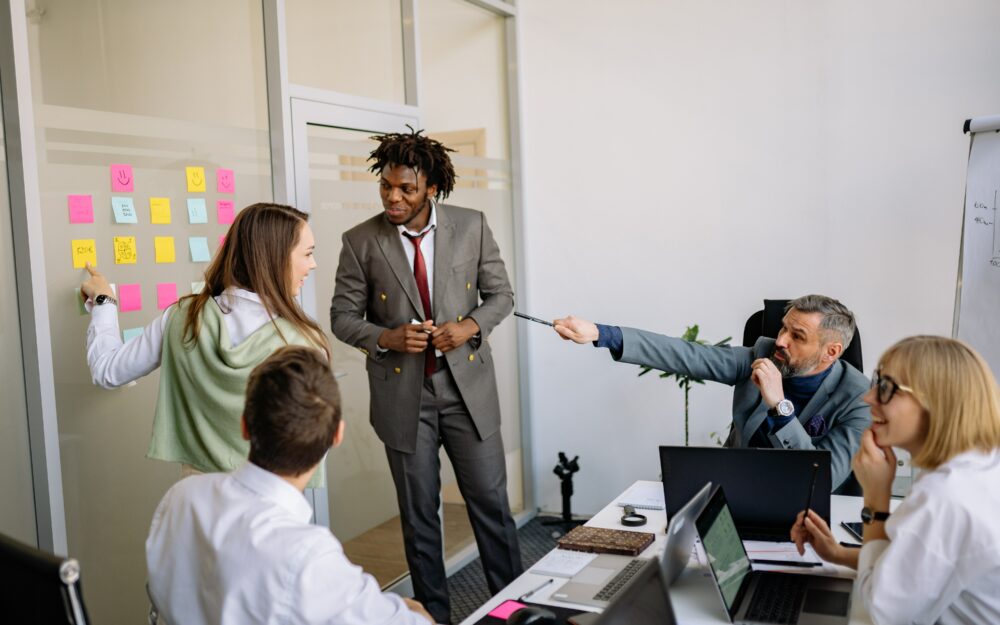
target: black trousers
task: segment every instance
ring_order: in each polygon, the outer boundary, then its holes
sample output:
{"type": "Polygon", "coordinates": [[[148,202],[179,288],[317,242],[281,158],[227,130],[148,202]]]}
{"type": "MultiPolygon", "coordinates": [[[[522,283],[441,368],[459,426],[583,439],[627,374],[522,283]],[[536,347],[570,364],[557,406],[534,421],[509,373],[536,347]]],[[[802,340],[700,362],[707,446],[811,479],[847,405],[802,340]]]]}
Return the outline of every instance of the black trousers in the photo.
{"type": "Polygon", "coordinates": [[[490,592],[494,595],[523,572],[516,530],[507,499],[505,457],[500,431],[481,441],[450,372],[446,365],[424,381],[415,453],[406,453],[386,447],[387,456],[395,485],[402,524],[406,556],[414,588],[415,599],[422,602],[437,623],[450,623],[450,603],[446,581],[440,518],[438,514],[441,487],[439,449],[443,445],[455,471],[458,487],[465,501],[490,592]]]}

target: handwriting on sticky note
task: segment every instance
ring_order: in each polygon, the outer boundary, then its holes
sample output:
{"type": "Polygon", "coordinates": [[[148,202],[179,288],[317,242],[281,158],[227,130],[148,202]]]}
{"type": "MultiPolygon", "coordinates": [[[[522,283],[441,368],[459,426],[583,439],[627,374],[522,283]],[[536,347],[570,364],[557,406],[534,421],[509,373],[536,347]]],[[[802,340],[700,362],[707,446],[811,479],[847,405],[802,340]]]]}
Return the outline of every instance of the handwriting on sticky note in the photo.
{"type": "Polygon", "coordinates": [[[232,224],[234,220],[234,205],[233,201],[227,200],[217,200],[217,215],[219,224],[232,224]]]}
{"type": "Polygon", "coordinates": [[[121,284],[119,287],[119,311],[125,312],[141,310],[142,306],[141,286],[138,284],[121,284]]]}
{"type": "Polygon", "coordinates": [[[206,192],[206,185],[205,172],[203,167],[198,167],[190,166],[186,168],[187,192],[206,192]]]}
{"type": "Polygon", "coordinates": [[[139,327],[137,328],[128,328],[123,330],[123,338],[126,343],[135,338],[142,336],[143,332],[143,328],[139,327]]]}
{"type": "Polygon", "coordinates": [[[162,311],[178,300],[177,293],[176,283],[157,283],[157,306],[162,311]]]}
{"type": "Polygon", "coordinates": [[[170,224],[171,220],[170,199],[163,197],[151,197],[149,201],[150,205],[151,224],[170,224]]]}
{"type": "Polygon", "coordinates": [[[114,242],[115,264],[136,264],[137,260],[136,241],[135,237],[131,236],[115,236],[113,242],[114,242]]]}
{"type": "Polygon", "coordinates": [[[137,215],[135,211],[133,200],[131,197],[112,197],[111,201],[116,224],[129,223],[133,224],[137,223],[137,215]]]}
{"type": "Polygon", "coordinates": [[[134,180],[133,171],[131,165],[123,164],[112,164],[110,167],[112,186],[112,192],[133,192],[134,188],[134,180]]]}
{"type": "Polygon", "coordinates": [[[194,224],[203,224],[207,223],[207,210],[205,198],[188,198],[187,203],[189,223],[194,224]]]}
{"type": "Polygon", "coordinates": [[[97,267],[96,243],[94,239],[84,239],[80,240],[71,240],[73,267],[77,270],[85,267],[87,262],[90,262],[92,266],[97,267]]]}
{"type": "Polygon", "coordinates": [[[235,187],[234,170],[220,168],[216,170],[217,186],[217,193],[234,193],[235,187]]]}
{"type": "Polygon", "coordinates": [[[68,195],[67,201],[69,213],[70,224],[87,223],[93,223],[94,219],[92,199],[92,195],[68,195]]]}
{"type": "Polygon", "coordinates": [[[159,236],[154,238],[155,260],[156,263],[174,263],[176,260],[174,238],[170,236],[159,236]]]}
{"type": "Polygon", "coordinates": [[[206,237],[189,237],[189,248],[192,262],[208,262],[210,259],[210,254],[206,237]]]}

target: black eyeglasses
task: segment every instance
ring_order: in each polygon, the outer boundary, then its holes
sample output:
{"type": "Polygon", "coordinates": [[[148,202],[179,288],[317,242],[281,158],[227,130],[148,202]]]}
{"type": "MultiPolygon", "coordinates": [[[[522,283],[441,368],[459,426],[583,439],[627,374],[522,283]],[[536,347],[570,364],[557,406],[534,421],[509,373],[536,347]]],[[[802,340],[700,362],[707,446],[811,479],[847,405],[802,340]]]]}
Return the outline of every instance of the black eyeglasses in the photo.
{"type": "Polygon", "coordinates": [[[879,404],[885,405],[891,401],[897,390],[913,394],[913,388],[898,383],[890,377],[881,375],[881,369],[876,369],[873,374],[871,388],[876,389],[876,398],[879,404]]]}

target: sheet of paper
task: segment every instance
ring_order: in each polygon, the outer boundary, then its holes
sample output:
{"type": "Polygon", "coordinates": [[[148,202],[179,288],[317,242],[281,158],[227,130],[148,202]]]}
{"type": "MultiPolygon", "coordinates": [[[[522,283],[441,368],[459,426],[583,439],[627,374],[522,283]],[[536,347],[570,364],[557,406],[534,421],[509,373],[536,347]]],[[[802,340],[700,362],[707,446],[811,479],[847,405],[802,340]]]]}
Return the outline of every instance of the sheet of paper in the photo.
{"type": "Polygon", "coordinates": [[[665,507],[663,485],[659,482],[643,482],[641,483],[636,483],[617,500],[616,505],[623,506],[627,504],[640,509],[663,510],[665,507]]]}
{"type": "Polygon", "coordinates": [[[743,545],[751,559],[761,559],[800,562],[823,562],[808,543],[804,555],[799,555],[795,544],[791,542],[778,542],[745,540],[743,545]]]}
{"type": "Polygon", "coordinates": [[[132,165],[124,164],[112,164],[110,167],[112,186],[112,192],[133,192],[134,188],[134,179],[132,165]]]}
{"type": "Polygon", "coordinates": [[[127,328],[123,330],[123,339],[126,343],[131,340],[140,336],[143,334],[143,327],[138,327],[136,328],[127,328]]]}
{"type": "Polygon", "coordinates": [[[131,236],[115,236],[114,240],[115,264],[136,264],[137,260],[136,241],[135,237],[131,236]]]}
{"type": "Polygon", "coordinates": [[[119,288],[119,310],[122,312],[136,311],[141,310],[142,306],[141,286],[138,284],[121,284],[119,288]]]}
{"type": "Polygon", "coordinates": [[[189,223],[194,224],[203,224],[207,223],[207,213],[206,200],[203,198],[188,198],[187,203],[189,223]]]}
{"type": "Polygon", "coordinates": [[[78,239],[71,241],[73,265],[74,269],[80,269],[85,268],[87,262],[90,262],[92,266],[97,267],[96,243],[94,239],[78,239]]]}
{"type": "Polygon", "coordinates": [[[91,195],[68,195],[67,201],[69,212],[70,224],[89,223],[94,223],[93,203],[91,195]]]}
{"type": "Polygon", "coordinates": [[[137,215],[134,206],[133,198],[129,197],[112,197],[111,200],[115,221],[120,224],[126,223],[137,224],[137,215]]]}
{"type": "Polygon", "coordinates": [[[230,194],[235,192],[235,182],[233,170],[220,168],[216,170],[217,186],[217,192],[230,194]]]}
{"type": "Polygon", "coordinates": [[[211,260],[206,237],[189,237],[189,248],[192,262],[207,262],[211,260]]]}
{"type": "Polygon", "coordinates": [[[175,252],[174,237],[165,236],[154,237],[155,259],[155,263],[174,263],[176,259],[175,252]]]}
{"type": "Polygon", "coordinates": [[[171,218],[170,199],[163,197],[151,197],[149,201],[150,205],[151,224],[171,224],[171,218]]]}
{"type": "Polygon", "coordinates": [[[234,220],[234,205],[233,201],[227,200],[217,200],[217,208],[218,224],[232,224],[234,220]]]}
{"type": "Polygon", "coordinates": [[[206,185],[205,172],[203,167],[188,166],[186,168],[187,192],[206,192],[206,185]]]}
{"type": "Polygon", "coordinates": [[[596,558],[598,554],[560,549],[554,549],[534,564],[530,569],[532,573],[560,577],[573,577],[596,558]]]}
{"type": "Polygon", "coordinates": [[[162,311],[178,300],[176,283],[157,283],[157,306],[162,311]]]}

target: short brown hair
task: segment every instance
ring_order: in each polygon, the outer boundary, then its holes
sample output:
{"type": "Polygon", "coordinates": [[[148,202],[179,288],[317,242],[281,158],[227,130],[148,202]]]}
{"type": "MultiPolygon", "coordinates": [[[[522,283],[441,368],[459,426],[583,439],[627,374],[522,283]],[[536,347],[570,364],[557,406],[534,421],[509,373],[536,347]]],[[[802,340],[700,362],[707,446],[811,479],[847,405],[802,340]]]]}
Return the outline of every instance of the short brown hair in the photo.
{"type": "Polygon", "coordinates": [[[900,341],[888,349],[881,358],[879,367],[887,369],[898,383],[911,387],[914,397],[927,413],[929,426],[926,440],[921,450],[912,460],[914,466],[933,470],[960,453],[976,449],[987,451],[1000,448],[1000,396],[995,379],[988,365],[979,354],[964,342],[940,336],[913,336],[900,341]]]}
{"type": "Polygon", "coordinates": [[[320,462],[330,448],[341,419],[341,401],[337,383],[325,357],[317,349],[301,346],[285,346],[276,351],[253,370],[248,380],[244,417],[250,440],[249,460],[256,465],[279,475],[295,477],[304,473],[320,462]]]}

